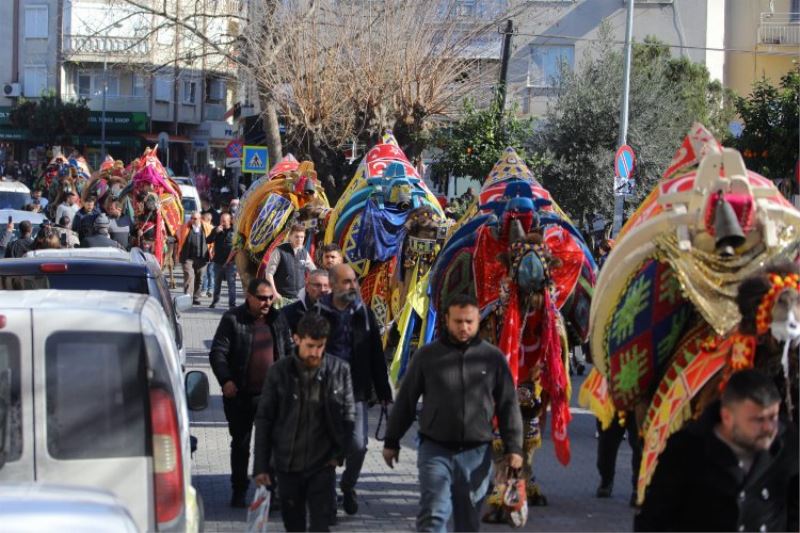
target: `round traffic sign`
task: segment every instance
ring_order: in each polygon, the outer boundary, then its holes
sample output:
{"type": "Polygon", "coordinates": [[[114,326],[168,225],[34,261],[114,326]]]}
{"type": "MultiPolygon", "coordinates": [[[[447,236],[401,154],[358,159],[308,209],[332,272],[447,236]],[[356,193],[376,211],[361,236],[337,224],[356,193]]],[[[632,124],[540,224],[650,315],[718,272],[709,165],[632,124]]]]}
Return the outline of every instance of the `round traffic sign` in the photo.
{"type": "Polygon", "coordinates": [[[614,167],[616,176],[624,180],[629,180],[633,172],[635,161],[635,156],[632,148],[628,145],[623,145],[616,151],[614,167]]]}

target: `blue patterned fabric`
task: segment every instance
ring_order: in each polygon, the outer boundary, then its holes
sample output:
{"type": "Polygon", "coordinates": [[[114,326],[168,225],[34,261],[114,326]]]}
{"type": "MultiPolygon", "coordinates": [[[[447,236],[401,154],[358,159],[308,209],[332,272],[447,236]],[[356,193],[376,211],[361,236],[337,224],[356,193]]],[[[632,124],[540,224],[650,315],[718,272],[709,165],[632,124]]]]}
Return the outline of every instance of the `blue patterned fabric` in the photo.
{"type": "Polygon", "coordinates": [[[367,203],[362,214],[361,225],[355,238],[357,259],[351,256],[351,260],[366,259],[373,261],[385,261],[400,254],[402,244],[406,231],[404,225],[410,212],[406,210],[400,210],[386,205],[381,209],[371,198],[367,203]]]}

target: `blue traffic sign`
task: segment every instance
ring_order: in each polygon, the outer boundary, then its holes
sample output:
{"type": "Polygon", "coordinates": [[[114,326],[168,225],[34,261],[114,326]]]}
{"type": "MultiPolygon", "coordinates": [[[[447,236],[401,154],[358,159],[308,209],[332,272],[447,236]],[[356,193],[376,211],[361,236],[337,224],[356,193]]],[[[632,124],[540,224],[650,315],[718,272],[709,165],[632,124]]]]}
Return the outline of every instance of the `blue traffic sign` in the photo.
{"type": "Polygon", "coordinates": [[[635,162],[635,158],[633,150],[629,145],[623,145],[616,151],[614,167],[616,176],[623,180],[629,180],[633,172],[635,162]]]}
{"type": "Polygon", "coordinates": [[[246,173],[266,174],[269,167],[268,147],[258,146],[248,146],[250,145],[244,147],[242,160],[242,171],[246,173]]]}

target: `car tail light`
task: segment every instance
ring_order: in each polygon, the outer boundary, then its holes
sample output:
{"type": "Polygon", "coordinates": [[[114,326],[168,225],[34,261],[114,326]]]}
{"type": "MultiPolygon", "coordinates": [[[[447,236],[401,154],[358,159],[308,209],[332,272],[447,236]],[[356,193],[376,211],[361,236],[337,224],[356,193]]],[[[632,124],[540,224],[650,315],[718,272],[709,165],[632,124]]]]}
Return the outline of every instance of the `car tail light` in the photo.
{"type": "Polygon", "coordinates": [[[155,388],[150,391],[154,475],[156,518],[159,524],[173,521],[179,516],[184,506],[184,480],[182,464],[182,449],[175,403],[170,394],[163,389],[155,388]]]}
{"type": "Polygon", "coordinates": [[[44,263],[40,265],[40,270],[45,273],[62,273],[68,271],[68,265],[64,263],[44,263]]]}
{"type": "Polygon", "coordinates": [[[5,315],[0,315],[0,329],[1,329],[5,328],[7,321],[7,319],[5,315]]]}

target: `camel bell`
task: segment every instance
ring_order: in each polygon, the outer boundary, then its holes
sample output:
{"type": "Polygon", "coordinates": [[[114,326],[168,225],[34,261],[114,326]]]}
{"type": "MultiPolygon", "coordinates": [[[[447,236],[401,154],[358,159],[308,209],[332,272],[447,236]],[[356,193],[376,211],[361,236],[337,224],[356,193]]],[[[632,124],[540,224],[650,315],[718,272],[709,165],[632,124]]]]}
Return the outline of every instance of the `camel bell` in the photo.
{"type": "Polygon", "coordinates": [[[743,244],[746,239],[733,208],[721,193],[716,206],[714,217],[714,228],[716,239],[716,250],[719,255],[723,257],[731,257],[735,255],[735,249],[743,244]]]}

